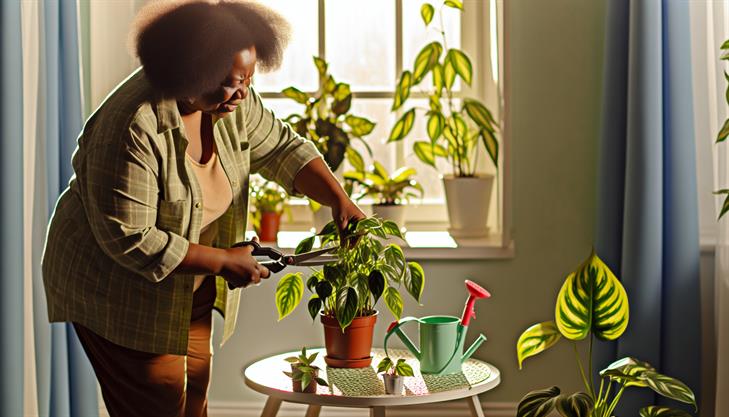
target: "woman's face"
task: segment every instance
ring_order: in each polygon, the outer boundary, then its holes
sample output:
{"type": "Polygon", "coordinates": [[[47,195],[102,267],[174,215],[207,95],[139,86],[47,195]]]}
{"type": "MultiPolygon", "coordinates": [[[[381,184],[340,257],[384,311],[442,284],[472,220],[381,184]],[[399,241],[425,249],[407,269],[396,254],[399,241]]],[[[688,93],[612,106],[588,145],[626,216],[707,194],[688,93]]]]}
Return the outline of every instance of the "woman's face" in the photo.
{"type": "Polygon", "coordinates": [[[252,77],[255,71],[256,59],[256,52],[254,47],[243,50],[236,54],[232,68],[230,72],[226,78],[216,90],[209,92],[191,100],[187,103],[187,107],[207,113],[219,116],[224,116],[229,113],[234,111],[243,100],[247,97],[252,77]]]}

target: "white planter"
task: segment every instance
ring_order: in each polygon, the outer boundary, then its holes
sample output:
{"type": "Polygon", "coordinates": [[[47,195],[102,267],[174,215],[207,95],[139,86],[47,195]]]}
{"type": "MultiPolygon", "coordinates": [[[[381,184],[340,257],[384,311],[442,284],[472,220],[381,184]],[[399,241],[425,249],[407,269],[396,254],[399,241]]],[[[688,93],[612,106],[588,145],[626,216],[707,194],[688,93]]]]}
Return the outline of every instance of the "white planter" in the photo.
{"type": "Polygon", "coordinates": [[[449,176],[443,178],[450,224],[449,233],[454,237],[474,238],[487,236],[489,232],[487,222],[494,180],[494,175],[483,175],[478,177],[455,177],[449,176]]]}
{"type": "Polygon", "coordinates": [[[389,220],[394,222],[401,228],[404,226],[406,210],[406,205],[388,205],[372,204],[372,210],[373,214],[379,217],[384,220],[389,220]]]}

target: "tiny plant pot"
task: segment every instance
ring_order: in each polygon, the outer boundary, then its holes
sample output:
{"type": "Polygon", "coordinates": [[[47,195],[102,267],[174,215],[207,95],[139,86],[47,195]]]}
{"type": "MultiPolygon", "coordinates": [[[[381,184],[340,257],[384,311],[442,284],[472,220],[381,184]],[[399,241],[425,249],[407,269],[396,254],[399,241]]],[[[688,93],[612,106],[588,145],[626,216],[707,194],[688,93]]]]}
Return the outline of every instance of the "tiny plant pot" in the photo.
{"type": "Polygon", "coordinates": [[[343,332],[338,322],[335,317],[322,314],[320,316],[324,329],[326,350],[327,354],[324,359],[328,366],[340,368],[364,368],[370,366],[372,359],[371,352],[374,326],[377,318],[377,313],[362,317],[356,317],[348,327],[343,332]]]}
{"type": "Polygon", "coordinates": [[[404,384],[405,377],[399,375],[383,373],[382,376],[384,384],[386,394],[391,395],[402,395],[404,384]]]}
{"type": "Polygon", "coordinates": [[[259,239],[264,242],[277,242],[277,235],[279,230],[281,217],[281,213],[269,212],[262,212],[261,215],[260,225],[259,229],[258,234],[259,239]]]}
{"type": "MultiPolygon", "coordinates": [[[[311,393],[316,393],[318,384],[313,378],[307,387],[302,389],[302,380],[292,380],[292,389],[294,392],[311,393]]],[[[292,374],[298,366],[293,364],[291,364],[292,374]]],[[[318,377],[319,372],[317,368],[314,371],[314,377],[318,377]]]]}

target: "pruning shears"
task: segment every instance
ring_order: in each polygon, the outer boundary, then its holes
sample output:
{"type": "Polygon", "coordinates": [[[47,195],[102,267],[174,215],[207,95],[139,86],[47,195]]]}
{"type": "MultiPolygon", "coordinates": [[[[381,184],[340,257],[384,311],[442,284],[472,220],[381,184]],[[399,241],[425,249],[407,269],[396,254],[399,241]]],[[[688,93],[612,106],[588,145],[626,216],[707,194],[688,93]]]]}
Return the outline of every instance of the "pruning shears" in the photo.
{"type": "Polygon", "coordinates": [[[258,258],[266,258],[270,260],[259,260],[259,263],[267,268],[271,273],[275,273],[279,272],[288,266],[318,266],[336,262],[339,257],[329,254],[338,249],[340,245],[335,245],[294,255],[286,255],[274,248],[261,246],[257,241],[250,240],[237,243],[232,247],[253,246],[252,255],[258,258]]]}

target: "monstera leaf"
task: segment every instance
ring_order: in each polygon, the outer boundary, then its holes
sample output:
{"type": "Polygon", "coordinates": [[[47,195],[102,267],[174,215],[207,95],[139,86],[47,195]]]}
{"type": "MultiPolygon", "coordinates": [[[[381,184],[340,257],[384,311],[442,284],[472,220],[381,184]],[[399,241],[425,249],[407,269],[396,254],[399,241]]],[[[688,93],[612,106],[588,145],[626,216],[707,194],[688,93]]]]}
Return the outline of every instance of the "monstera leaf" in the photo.
{"type": "Polygon", "coordinates": [[[534,356],[556,344],[561,337],[556,325],[553,321],[549,321],[536,324],[530,327],[522,333],[517,342],[517,353],[519,369],[522,369],[522,364],[525,359],[529,357],[534,356]]]}
{"type": "Polygon", "coordinates": [[[559,293],[555,310],[555,317],[558,329],[562,335],[571,340],[581,340],[587,337],[590,332],[602,340],[613,340],[618,338],[625,330],[628,324],[629,310],[627,295],[621,283],[597,255],[593,252],[587,260],[575,271],[568,276],[559,293]]]}

